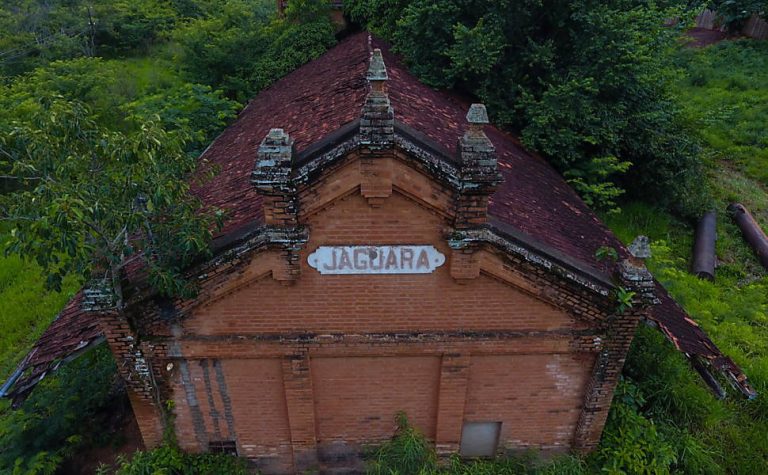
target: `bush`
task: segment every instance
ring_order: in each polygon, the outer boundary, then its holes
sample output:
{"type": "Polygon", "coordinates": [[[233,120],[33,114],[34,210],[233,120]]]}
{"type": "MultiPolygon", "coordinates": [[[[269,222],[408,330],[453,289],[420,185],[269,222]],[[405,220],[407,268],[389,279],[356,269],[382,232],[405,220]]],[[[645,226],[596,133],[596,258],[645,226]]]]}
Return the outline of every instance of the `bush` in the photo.
{"type": "Polygon", "coordinates": [[[397,428],[394,437],[371,452],[368,456],[367,473],[371,475],[509,475],[517,474],[560,475],[585,475],[587,466],[582,459],[570,456],[561,456],[543,464],[532,452],[528,457],[466,460],[454,455],[444,463],[438,464],[436,453],[430,442],[416,429],[409,424],[405,413],[399,413],[396,417],[397,428]]]}
{"type": "Polygon", "coordinates": [[[593,206],[611,209],[623,190],[691,216],[706,206],[707,193],[696,142],[684,125],[679,107],[671,98],[668,87],[676,72],[669,67],[671,51],[680,32],[662,26],[665,18],[681,14],[680,10],[660,9],[652,3],[627,0],[600,2],[585,0],[563,0],[555,2],[486,0],[471,2],[453,0],[429,1],[355,0],[345,3],[351,16],[393,41],[394,49],[403,55],[412,72],[433,86],[467,90],[487,104],[495,122],[518,132],[526,146],[547,156],[593,206]]]}
{"type": "Polygon", "coordinates": [[[0,472],[22,475],[52,474],[63,460],[84,445],[98,442],[102,439],[101,428],[105,426],[106,416],[101,410],[111,398],[116,376],[115,364],[110,352],[104,345],[69,364],[62,366],[58,372],[42,380],[18,410],[7,409],[0,414],[0,472]]]}
{"type": "Polygon", "coordinates": [[[406,474],[427,473],[436,470],[436,455],[424,436],[409,424],[405,413],[400,413],[396,416],[397,430],[392,440],[380,446],[374,453],[368,468],[368,473],[372,475],[406,474]]]}
{"type": "MultiPolygon", "coordinates": [[[[229,455],[219,454],[187,454],[171,444],[167,444],[151,451],[137,452],[129,459],[122,456],[118,458],[117,466],[114,475],[216,475],[220,474],[233,475],[245,475],[249,473],[244,460],[229,455]]],[[[101,467],[98,473],[103,474],[112,473],[110,467],[101,467]]]]}
{"type": "Polygon", "coordinates": [[[623,380],[618,386],[614,396],[614,401],[598,452],[596,456],[602,471],[613,474],[631,473],[636,474],[670,474],[670,466],[677,460],[674,448],[659,432],[653,421],[642,416],[638,411],[645,401],[638,388],[623,380]]]}

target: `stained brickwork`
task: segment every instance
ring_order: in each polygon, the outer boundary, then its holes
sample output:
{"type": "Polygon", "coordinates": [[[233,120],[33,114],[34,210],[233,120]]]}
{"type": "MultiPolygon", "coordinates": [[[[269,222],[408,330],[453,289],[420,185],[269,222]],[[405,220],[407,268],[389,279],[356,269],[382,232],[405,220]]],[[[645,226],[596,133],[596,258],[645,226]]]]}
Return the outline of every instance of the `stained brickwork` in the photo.
{"type": "Polygon", "coordinates": [[[129,396],[137,422],[146,446],[155,446],[161,442],[163,429],[163,419],[156,386],[153,382],[151,363],[140,344],[136,331],[132,328],[124,313],[113,310],[97,311],[97,317],[107,342],[115,358],[119,374],[127,384],[129,396]]]}

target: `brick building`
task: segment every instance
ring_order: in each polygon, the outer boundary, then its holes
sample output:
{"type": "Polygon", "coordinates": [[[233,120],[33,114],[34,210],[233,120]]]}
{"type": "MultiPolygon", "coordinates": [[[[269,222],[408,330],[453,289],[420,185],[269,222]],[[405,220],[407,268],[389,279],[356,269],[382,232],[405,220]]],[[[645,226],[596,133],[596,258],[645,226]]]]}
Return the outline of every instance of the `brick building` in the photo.
{"type": "Polygon", "coordinates": [[[213,243],[214,257],[188,271],[202,289],[194,300],[170,300],[154,296],[137,272],[129,276],[128,310],[122,314],[100,305],[98,292],[84,290],[67,306],[3,390],[20,398],[62,360],[105,339],[117,358],[146,446],[159,444],[165,423],[173,424],[181,447],[192,451],[225,450],[247,457],[266,473],[292,473],[313,468],[355,467],[362,446],[391,438],[396,414],[401,411],[444,453],[483,456],[530,448],[546,451],[589,450],[597,445],[629,345],[640,320],[654,323],[687,355],[715,391],[723,391],[709,370],[716,369],[747,396],[754,394],[740,370],[667,295],[644,267],[648,240],[638,239],[627,250],[543,159],[525,151],[515,138],[489,125],[484,106],[421,85],[379,41],[364,33],[349,36],[322,57],[293,72],[256,97],[203,154],[204,163],[219,167],[218,176],[194,190],[207,204],[227,210],[227,224],[213,243]],[[617,249],[618,262],[597,260],[595,251],[605,246],[617,249]],[[615,296],[620,288],[636,292],[631,306],[618,306],[615,296]],[[171,419],[161,409],[167,399],[175,402],[171,419]]]}

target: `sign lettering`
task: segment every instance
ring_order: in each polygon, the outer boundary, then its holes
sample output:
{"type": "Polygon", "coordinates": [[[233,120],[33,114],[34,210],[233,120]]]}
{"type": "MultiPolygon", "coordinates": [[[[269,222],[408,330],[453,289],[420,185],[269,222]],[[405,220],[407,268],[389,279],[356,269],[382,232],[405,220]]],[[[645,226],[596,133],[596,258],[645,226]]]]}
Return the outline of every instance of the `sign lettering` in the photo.
{"type": "Polygon", "coordinates": [[[410,274],[431,273],[445,262],[445,255],[441,253],[433,246],[415,245],[401,245],[397,246],[321,246],[308,256],[308,264],[322,274],[410,274]]]}

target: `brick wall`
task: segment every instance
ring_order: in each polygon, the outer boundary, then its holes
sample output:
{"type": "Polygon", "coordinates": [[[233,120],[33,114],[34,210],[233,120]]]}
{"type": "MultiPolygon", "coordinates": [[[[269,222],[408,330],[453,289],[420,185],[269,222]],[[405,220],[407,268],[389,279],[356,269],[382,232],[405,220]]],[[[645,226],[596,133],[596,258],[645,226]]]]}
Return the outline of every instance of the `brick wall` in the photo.
{"type": "Polygon", "coordinates": [[[566,449],[570,446],[583,403],[585,388],[590,375],[594,359],[593,355],[571,354],[530,354],[526,355],[484,355],[472,357],[469,372],[465,419],[473,421],[502,421],[501,441],[504,448],[512,450],[531,447],[550,449],[555,448],[566,449]]]}
{"type": "Polygon", "coordinates": [[[296,249],[288,268],[284,251],[272,248],[243,255],[205,275],[199,299],[179,304],[185,317],[171,326],[150,312],[145,315],[144,338],[156,348],[172,348],[158,354],[154,372],[159,380],[166,379],[176,408],[175,426],[179,442],[188,450],[205,451],[211,441],[234,440],[239,454],[248,457],[265,473],[293,473],[310,468],[359,467],[358,454],[364,444],[383,440],[393,434],[395,413],[405,411],[412,423],[434,442],[440,454],[458,451],[463,422],[501,421],[500,451],[532,448],[560,450],[591,447],[599,437],[619,370],[639,314],[622,319],[612,333],[606,319],[612,305],[607,299],[530,263],[481,244],[458,252],[447,245],[456,218],[455,194],[395,150],[372,165],[353,152],[347,160],[327,167],[298,193],[298,223],[307,228],[310,240],[296,249]],[[307,256],[322,245],[433,245],[448,259],[432,274],[398,275],[322,275],[307,264],[307,256]],[[162,374],[166,360],[175,364],[169,374],[162,374]]]}
{"type": "Polygon", "coordinates": [[[396,194],[389,199],[385,207],[373,208],[359,195],[349,195],[310,220],[310,241],[300,254],[301,276],[293,286],[284,286],[267,276],[227,297],[198,309],[184,325],[185,332],[193,334],[222,335],[233,333],[251,334],[265,332],[366,332],[450,330],[550,330],[573,327],[575,319],[556,308],[484,275],[461,286],[451,278],[448,262],[431,274],[395,275],[322,275],[308,266],[306,256],[320,245],[347,244],[432,244],[447,256],[451,252],[442,236],[440,217],[396,194]]]}
{"type": "Polygon", "coordinates": [[[394,414],[403,410],[409,417],[410,422],[429,438],[434,439],[440,371],[440,358],[436,356],[401,356],[389,357],[317,358],[312,360],[312,372],[315,401],[318,443],[340,440],[355,443],[385,440],[391,437],[395,428],[394,414]]]}

